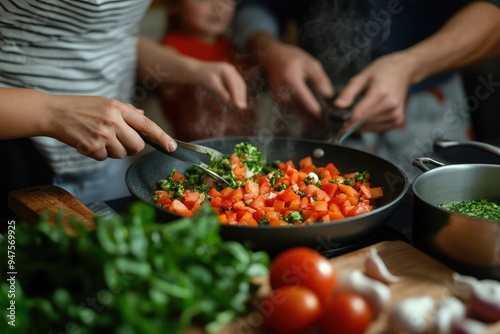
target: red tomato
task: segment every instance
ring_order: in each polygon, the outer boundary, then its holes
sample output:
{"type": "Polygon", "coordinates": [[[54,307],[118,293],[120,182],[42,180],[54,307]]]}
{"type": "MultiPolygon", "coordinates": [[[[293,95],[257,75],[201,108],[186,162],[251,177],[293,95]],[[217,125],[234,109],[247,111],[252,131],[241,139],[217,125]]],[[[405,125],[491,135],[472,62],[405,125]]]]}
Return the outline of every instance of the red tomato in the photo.
{"type": "Polygon", "coordinates": [[[270,269],[270,286],[274,289],[287,285],[298,285],[306,287],[315,293],[324,306],[330,299],[336,283],[336,274],[333,266],[324,256],[312,249],[304,247],[296,247],[287,250],[281,253],[272,261],[270,269]]]}
{"type": "Polygon", "coordinates": [[[269,296],[260,305],[260,310],[266,324],[269,327],[276,333],[297,334],[303,333],[307,328],[317,321],[321,314],[321,305],[316,295],[310,290],[304,287],[298,286],[283,286],[283,287],[273,290],[269,296]]]}
{"type": "Polygon", "coordinates": [[[324,334],[361,334],[366,331],[373,319],[373,313],[365,299],[358,295],[351,293],[345,292],[334,296],[328,305],[326,306],[320,319],[320,325],[324,334]]]}

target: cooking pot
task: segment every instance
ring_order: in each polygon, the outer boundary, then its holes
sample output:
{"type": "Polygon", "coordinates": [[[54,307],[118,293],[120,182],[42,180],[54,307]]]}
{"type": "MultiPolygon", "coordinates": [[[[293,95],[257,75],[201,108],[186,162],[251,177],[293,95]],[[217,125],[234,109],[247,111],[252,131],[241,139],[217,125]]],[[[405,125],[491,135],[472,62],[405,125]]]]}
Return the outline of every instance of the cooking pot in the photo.
{"type": "Polygon", "coordinates": [[[424,172],[415,179],[412,185],[414,200],[412,236],[414,245],[435,258],[461,273],[478,277],[500,279],[500,222],[491,221],[467,216],[449,211],[437,206],[444,203],[457,202],[465,200],[476,200],[487,199],[496,202],[500,202],[500,165],[486,164],[462,164],[446,165],[436,160],[429,158],[417,158],[412,163],[424,172]]]}
{"type": "MultiPolygon", "coordinates": [[[[279,137],[268,138],[250,137],[232,137],[196,141],[195,143],[214,148],[226,154],[233,153],[235,144],[247,141],[259,148],[264,154],[269,162],[276,160],[286,161],[291,160],[297,165],[299,160],[307,156],[313,157],[314,164],[320,167],[332,161],[342,173],[370,170],[372,186],[382,186],[385,196],[375,201],[375,210],[362,215],[335,221],[304,226],[261,226],[257,227],[245,226],[221,225],[221,236],[227,240],[234,240],[245,243],[251,248],[275,253],[294,246],[307,246],[323,251],[363,241],[379,231],[393,212],[409,187],[408,179],[400,169],[390,162],[366,152],[334,144],[311,140],[279,137]],[[324,153],[322,157],[314,157],[318,150],[324,153]]],[[[126,174],[126,183],[131,193],[141,200],[154,205],[152,197],[158,188],[158,181],[167,177],[173,169],[182,173],[188,170],[190,166],[167,155],[154,151],[139,158],[130,166],[126,174]]],[[[173,213],[158,207],[166,220],[180,218],[173,213]]]]}

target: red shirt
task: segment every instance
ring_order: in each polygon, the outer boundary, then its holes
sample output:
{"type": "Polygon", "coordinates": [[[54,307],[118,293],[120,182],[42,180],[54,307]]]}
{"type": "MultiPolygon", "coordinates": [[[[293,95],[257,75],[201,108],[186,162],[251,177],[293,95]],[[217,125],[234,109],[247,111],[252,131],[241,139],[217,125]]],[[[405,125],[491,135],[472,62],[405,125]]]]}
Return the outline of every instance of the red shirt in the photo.
{"type": "Polygon", "coordinates": [[[177,32],[173,32],[168,34],[162,39],[161,43],[172,47],[182,54],[204,61],[227,61],[233,64],[232,50],[230,41],[228,37],[224,35],[219,37],[216,43],[209,43],[192,36],[177,32]]]}

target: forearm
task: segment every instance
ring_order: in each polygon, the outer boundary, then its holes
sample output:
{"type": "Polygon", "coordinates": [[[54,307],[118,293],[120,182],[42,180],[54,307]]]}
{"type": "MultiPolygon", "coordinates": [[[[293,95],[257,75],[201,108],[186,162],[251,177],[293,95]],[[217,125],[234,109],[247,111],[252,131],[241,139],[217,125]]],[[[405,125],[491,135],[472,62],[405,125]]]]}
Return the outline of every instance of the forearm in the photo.
{"type": "Polygon", "coordinates": [[[0,131],[0,139],[4,139],[26,137],[42,135],[48,135],[49,130],[51,102],[51,95],[34,90],[15,88],[0,88],[0,116],[1,120],[0,131]]]}
{"type": "Polygon", "coordinates": [[[255,56],[258,63],[266,68],[268,61],[272,61],[277,55],[281,48],[283,42],[276,38],[271,34],[265,31],[258,31],[250,38],[249,42],[249,46],[252,52],[255,56]]]}
{"type": "Polygon", "coordinates": [[[453,17],[435,34],[403,52],[408,59],[412,69],[410,77],[411,83],[417,83],[437,74],[458,69],[474,63],[487,60],[500,55],[500,8],[488,2],[479,1],[466,6],[453,17]]]}
{"type": "Polygon", "coordinates": [[[251,50],[257,54],[257,56],[261,55],[265,55],[269,54],[270,49],[276,45],[276,44],[281,42],[268,32],[262,30],[257,32],[250,38],[249,43],[251,50]]]}
{"type": "Polygon", "coordinates": [[[181,84],[189,82],[188,75],[193,72],[198,62],[191,58],[179,54],[174,50],[145,37],[141,36],[138,41],[138,83],[144,86],[148,89],[156,89],[158,85],[181,84]]]}

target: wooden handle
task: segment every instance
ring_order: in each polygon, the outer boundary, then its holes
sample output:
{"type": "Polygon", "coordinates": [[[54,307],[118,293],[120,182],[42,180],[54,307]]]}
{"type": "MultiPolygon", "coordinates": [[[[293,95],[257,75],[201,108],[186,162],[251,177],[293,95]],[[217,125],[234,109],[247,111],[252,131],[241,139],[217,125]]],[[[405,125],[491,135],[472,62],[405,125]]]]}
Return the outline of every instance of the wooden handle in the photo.
{"type": "Polygon", "coordinates": [[[19,217],[28,223],[33,224],[37,223],[44,212],[48,213],[49,222],[54,223],[56,215],[62,210],[63,212],[63,221],[68,222],[74,217],[85,224],[91,230],[94,226],[94,220],[95,214],[75,197],[64,189],[50,185],[31,187],[10,192],[8,198],[8,204],[10,209],[19,217]]]}

